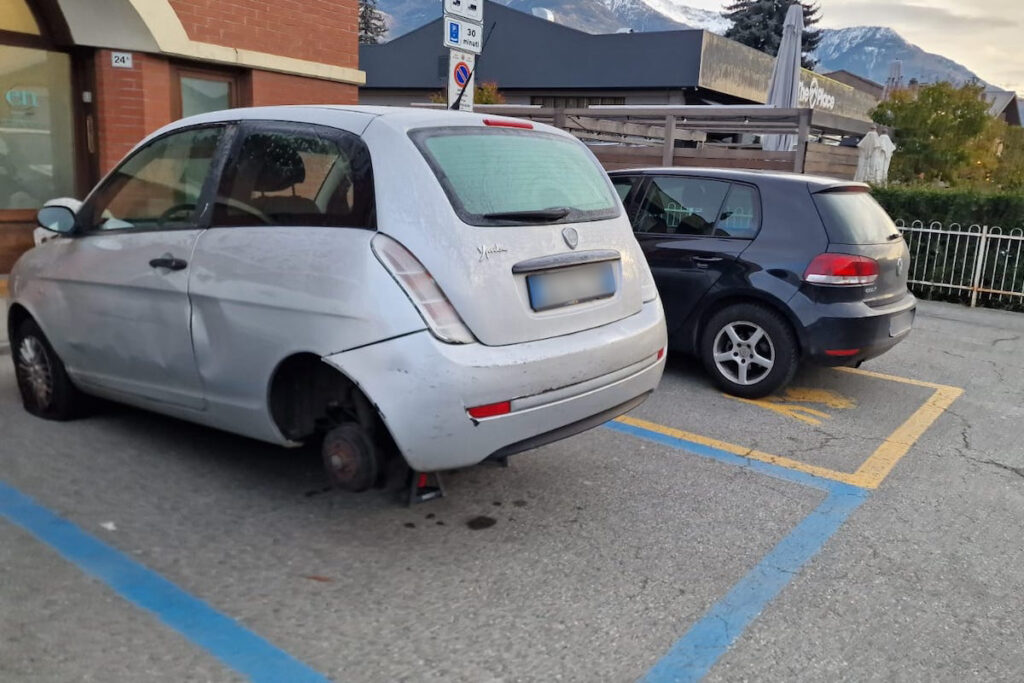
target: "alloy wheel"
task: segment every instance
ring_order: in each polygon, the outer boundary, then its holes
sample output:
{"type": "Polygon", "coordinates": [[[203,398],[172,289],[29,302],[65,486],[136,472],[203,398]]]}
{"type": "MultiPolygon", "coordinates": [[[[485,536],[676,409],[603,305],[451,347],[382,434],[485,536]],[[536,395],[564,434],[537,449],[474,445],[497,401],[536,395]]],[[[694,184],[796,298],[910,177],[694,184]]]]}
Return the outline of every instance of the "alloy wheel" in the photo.
{"type": "Polygon", "coordinates": [[[713,346],[713,355],[715,364],[719,372],[730,381],[740,385],[747,386],[759,383],[768,376],[775,364],[775,349],[771,339],[759,325],[748,321],[734,321],[724,326],[716,335],[713,346]]]}
{"type": "Polygon", "coordinates": [[[53,395],[53,373],[47,353],[41,341],[33,336],[26,336],[21,341],[18,348],[17,365],[20,377],[30,391],[38,407],[43,408],[49,406],[53,395]]]}

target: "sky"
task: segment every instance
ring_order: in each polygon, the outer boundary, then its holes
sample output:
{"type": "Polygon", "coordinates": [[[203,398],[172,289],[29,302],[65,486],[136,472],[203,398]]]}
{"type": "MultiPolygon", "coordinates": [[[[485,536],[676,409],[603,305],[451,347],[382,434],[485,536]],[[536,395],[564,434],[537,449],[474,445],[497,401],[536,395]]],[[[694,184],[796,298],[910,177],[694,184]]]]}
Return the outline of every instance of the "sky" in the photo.
{"type": "MultiPolygon", "coordinates": [[[[821,27],[836,28],[869,25],[890,27],[926,51],[941,54],[966,66],[987,82],[1024,94],[1024,0],[818,0],[821,7],[821,27]]],[[[690,0],[685,4],[720,11],[725,3],[720,0],[690,0]]]]}

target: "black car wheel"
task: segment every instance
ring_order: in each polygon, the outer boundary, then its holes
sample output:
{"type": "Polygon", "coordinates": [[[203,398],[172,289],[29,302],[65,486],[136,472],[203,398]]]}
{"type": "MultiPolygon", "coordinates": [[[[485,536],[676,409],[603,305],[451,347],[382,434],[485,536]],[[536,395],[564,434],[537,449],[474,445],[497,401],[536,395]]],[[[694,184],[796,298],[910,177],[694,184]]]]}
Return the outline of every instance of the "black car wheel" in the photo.
{"type": "Polygon", "coordinates": [[[25,410],[41,418],[61,421],[71,419],[78,414],[81,403],[81,395],[68,377],[64,365],[34,320],[25,320],[18,326],[13,339],[12,348],[17,382],[25,410]]]}
{"type": "Polygon", "coordinates": [[[744,398],[760,398],[768,395],[789,383],[795,372],[799,361],[795,336],[786,320],[770,309],[756,304],[736,304],[716,313],[709,321],[702,334],[700,352],[703,363],[718,385],[726,392],[744,398]]]}

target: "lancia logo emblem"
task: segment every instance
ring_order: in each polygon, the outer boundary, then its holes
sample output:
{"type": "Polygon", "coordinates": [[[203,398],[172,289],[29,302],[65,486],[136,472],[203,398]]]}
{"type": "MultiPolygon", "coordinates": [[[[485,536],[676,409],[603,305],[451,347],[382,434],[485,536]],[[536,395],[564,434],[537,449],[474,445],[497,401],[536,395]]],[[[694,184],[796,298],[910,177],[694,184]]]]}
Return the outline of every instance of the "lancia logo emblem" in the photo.
{"type": "Polygon", "coordinates": [[[904,262],[902,256],[898,258],[897,263],[897,276],[902,275],[904,262]]]}
{"type": "Polygon", "coordinates": [[[575,228],[569,227],[562,230],[562,235],[565,242],[570,249],[574,249],[578,246],[579,240],[578,232],[575,228]]]}

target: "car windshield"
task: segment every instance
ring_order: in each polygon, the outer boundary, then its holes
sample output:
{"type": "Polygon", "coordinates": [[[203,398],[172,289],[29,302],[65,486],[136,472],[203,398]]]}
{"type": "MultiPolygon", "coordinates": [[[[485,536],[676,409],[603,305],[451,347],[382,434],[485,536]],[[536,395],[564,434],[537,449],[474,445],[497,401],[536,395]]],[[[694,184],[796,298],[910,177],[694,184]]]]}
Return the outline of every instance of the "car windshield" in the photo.
{"type": "Polygon", "coordinates": [[[899,237],[899,232],[894,223],[887,213],[867,191],[840,190],[814,194],[814,200],[822,219],[831,242],[839,244],[878,244],[887,242],[899,237]]]}
{"type": "Polygon", "coordinates": [[[468,224],[484,226],[510,226],[543,223],[560,223],[602,220],[619,216],[619,204],[607,178],[584,146],[574,140],[543,132],[514,129],[484,129],[474,128],[423,129],[413,133],[413,139],[432,167],[457,213],[468,224]]]}

